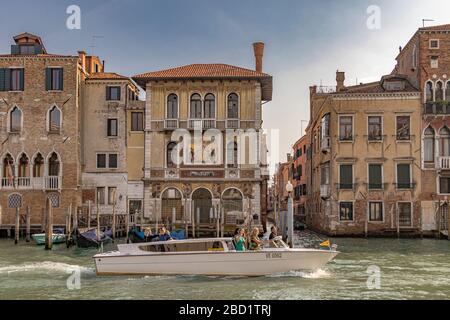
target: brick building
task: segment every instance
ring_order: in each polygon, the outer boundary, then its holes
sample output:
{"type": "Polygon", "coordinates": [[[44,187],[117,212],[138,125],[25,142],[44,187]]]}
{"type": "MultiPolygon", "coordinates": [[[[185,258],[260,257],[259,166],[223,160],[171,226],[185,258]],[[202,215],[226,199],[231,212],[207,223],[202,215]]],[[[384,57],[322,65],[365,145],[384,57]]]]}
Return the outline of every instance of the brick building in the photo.
{"type": "Polygon", "coordinates": [[[294,214],[300,221],[305,222],[306,216],[307,184],[306,165],[307,151],[309,143],[308,135],[305,135],[296,142],[293,147],[293,178],[292,182],[294,189],[293,199],[294,203],[294,214]]]}

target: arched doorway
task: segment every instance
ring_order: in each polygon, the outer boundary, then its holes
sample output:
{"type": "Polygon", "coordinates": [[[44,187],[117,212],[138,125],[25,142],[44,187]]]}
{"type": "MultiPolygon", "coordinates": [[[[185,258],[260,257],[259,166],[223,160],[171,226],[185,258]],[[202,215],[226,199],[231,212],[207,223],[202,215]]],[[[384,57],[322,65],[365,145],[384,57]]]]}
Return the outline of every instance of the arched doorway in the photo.
{"type": "Polygon", "coordinates": [[[193,208],[194,218],[197,223],[210,223],[210,215],[212,208],[212,196],[210,191],[204,188],[201,188],[194,191],[192,195],[193,208]]]}
{"type": "Polygon", "coordinates": [[[449,205],[446,203],[445,203],[440,207],[440,211],[439,224],[440,222],[439,230],[443,231],[448,230],[448,221],[449,205]]]}
{"type": "Polygon", "coordinates": [[[169,188],[164,191],[162,195],[161,218],[163,222],[171,221],[172,223],[176,221],[182,221],[183,219],[182,195],[180,191],[174,188],[169,188]],[[175,212],[175,221],[173,221],[173,215],[175,212]]]}

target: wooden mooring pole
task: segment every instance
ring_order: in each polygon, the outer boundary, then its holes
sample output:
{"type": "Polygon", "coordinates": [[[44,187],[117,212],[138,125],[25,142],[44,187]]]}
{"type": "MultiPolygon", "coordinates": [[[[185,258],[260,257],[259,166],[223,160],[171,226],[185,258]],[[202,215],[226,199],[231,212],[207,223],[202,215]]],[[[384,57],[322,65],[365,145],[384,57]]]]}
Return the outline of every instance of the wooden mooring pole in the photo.
{"type": "Polygon", "coordinates": [[[91,219],[91,200],[89,200],[88,203],[88,207],[87,222],[87,228],[90,229],[91,219]]]}
{"type": "Polygon", "coordinates": [[[46,222],[45,243],[45,250],[50,250],[52,249],[53,241],[53,220],[52,205],[50,200],[49,197],[46,201],[46,222]]]}
{"type": "Polygon", "coordinates": [[[15,225],[15,244],[17,245],[19,241],[20,231],[20,211],[19,207],[16,207],[15,225]]]}
{"type": "Polygon", "coordinates": [[[113,205],[112,222],[112,239],[114,243],[116,236],[116,192],[114,189],[113,196],[113,205]]]}
{"type": "Polygon", "coordinates": [[[31,241],[31,210],[30,206],[27,206],[26,217],[26,241],[27,243],[31,241]]]}
{"type": "Polygon", "coordinates": [[[99,202],[97,197],[97,204],[96,208],[97,210],[96,214],[97,224],[97,241],[100,241],[100,217],[99,202]]]}

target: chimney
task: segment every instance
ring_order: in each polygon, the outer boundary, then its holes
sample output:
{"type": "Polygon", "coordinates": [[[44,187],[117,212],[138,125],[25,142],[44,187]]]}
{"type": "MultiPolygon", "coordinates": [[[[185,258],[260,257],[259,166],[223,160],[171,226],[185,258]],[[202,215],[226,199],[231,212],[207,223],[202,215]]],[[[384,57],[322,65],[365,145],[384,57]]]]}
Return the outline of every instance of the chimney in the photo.
{"type": "Polygon", "coordinates": [[[336,84],[337,82],[336,90],[337,92],[342,91],[345,89],[345,84],[344,86],[345,78],[345,72],[336,71],[336,84]]]}
{"type": "Polygon", "coordinates": [[[264,47],[265,46],[263,42],[257,42],[253,44],[255,59],[255,66],[256,64],[255,70],[258,72],[262,72],[263,63],[264,47]]]}
{"type": "Polygon", "coordinates": [[[86,65],[86,52],[84,51],[78,51],[79,58],[81,61],[82,70],[85,71],[86,65]]]}
{"type": "Polygon", "coordinates": [[[105,72],[105,60],[102,60],[102,72],[105,72]]]}

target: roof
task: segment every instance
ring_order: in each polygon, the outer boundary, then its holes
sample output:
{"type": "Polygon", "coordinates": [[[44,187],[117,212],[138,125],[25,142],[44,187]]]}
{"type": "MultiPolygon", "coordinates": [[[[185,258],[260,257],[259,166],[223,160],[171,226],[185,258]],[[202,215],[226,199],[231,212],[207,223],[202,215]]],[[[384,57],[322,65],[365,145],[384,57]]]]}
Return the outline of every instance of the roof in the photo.
{"type": "Polygon", "coordinates": [[[405,92],[419,92],[419,90],[412,85],[408,80],[406,76],[402,75],[387,75],[382,77],[380,81],[346,87],[344,91],[338,92],[339,93],[347,94],[352,93],[369,93],[367,94],[376,93],[383,93],[390,92],[388,93],[405,92]],[[389,91],[385,90],[383,86],[383,82],[393,80],[405,81],[405,88],[401,90],[389,91]]]}
{"type": "Polygon", "coordinates": [[[2,54],[1,56],[0,54],[0,58],[9,57],[14,57],[21,58],[25,57],[40,58],[77,58],[78,60],[78,56],[67,55],[49,54],[32,54],[28,55],[18,54],[17,55],[13,54],[2,54]]]}
{"type": "Polygon", "coordinates": [[[251,79],[260,81],[262,85],[263,99],[268,101],[272,99],[272,77],[268,74],[248,69],[225,64],[192,64],[168,69],[136,75],[132,77],[138,84],[144,87],[146,83],[150,81],[167,80],[216,80],[251,79]]]}
{"type": "Polygon", "coordinates": [[[101,73],[95,73],[91,74],[88,78],[88,80],[130,80],[130,78],[116,73],[108,72],[103,72],[101,73]]]}
{"type": "Polygon", "coordinates": [[[419,31],[450,31],[450,24],[442,24],[444,25],[431,26],[427,27],[419,28],[419,31]]]}

